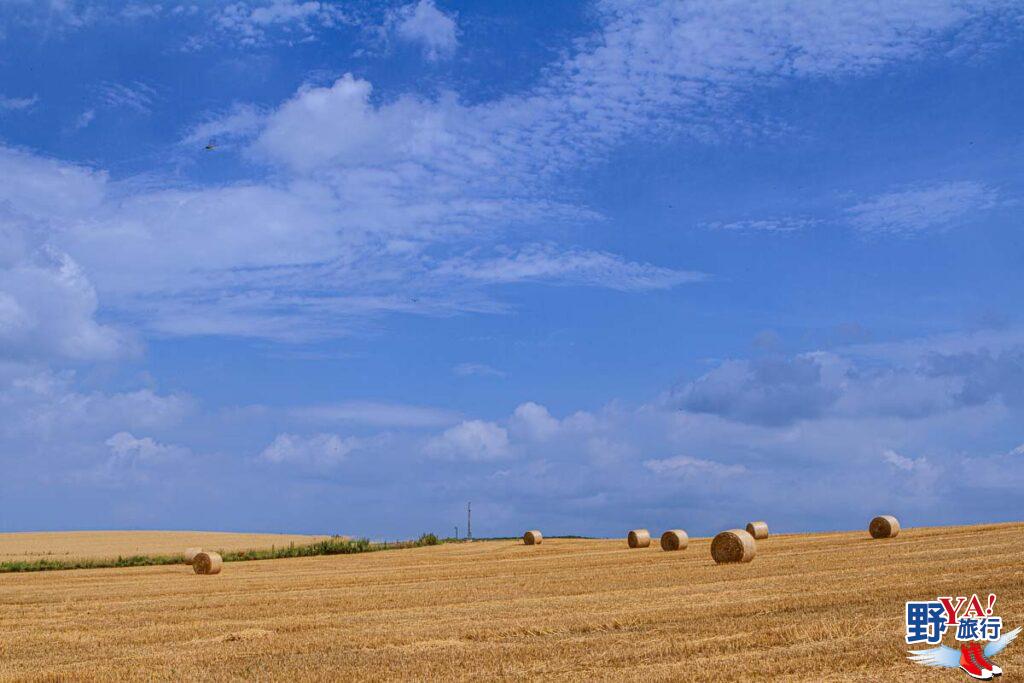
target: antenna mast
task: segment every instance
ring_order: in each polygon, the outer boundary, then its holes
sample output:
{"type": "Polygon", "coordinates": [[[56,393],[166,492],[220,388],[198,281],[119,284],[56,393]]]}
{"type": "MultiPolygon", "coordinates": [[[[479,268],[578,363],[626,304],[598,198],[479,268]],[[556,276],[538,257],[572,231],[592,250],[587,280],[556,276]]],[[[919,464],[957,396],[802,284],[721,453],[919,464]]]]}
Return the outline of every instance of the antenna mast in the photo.
{"type": "Polygon", "coordinates": [[[472,541],[471,513],[471,502],[467,502],[467,529],[466,538],[472,541]]]}

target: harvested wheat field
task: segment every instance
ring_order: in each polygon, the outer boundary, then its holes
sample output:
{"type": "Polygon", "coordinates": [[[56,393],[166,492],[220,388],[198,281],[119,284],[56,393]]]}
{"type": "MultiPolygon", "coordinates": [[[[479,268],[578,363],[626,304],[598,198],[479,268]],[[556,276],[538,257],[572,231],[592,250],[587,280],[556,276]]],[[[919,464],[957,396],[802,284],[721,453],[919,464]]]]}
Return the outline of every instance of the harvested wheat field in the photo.
{"type": "Polygon", "coordinates": [[[311,543],[329,537],[302,535],[177,531],[84,531],[80,532],[52,532],[0,533],[0,561],[30,561],[42,559],[65,560],[115,558],[119,556],[146,555],[174,555],[183,553],[187,547],[194,546],[216,550],[235,551],[286,546],[292,543],[297,545],[311,543]]]}
{"type": "MultiPolygon", "coordinates": [[[[902,618],[905,600],[995,591],[1006,628],[1024,624],[1024,523],[972,527],[907,529],[894,539],[872,540],[865,531],[807,535],[776,535],[761,543],[751,564],[714,565],[707,538],[693,538],[685,551],[667,553],[656,547],[630,551],[621,540],[544,540],[543,545],[525,546],[521,540],[480,542],[353,555],[229,563],[218,576],[197,576],[187,565],[0,575],[0,677],[7,679],[216,679],[253,680],[507,679],[745,681],[761,679],[814,681],[961,680],[962,673],[931,670],[905,660],[902,618]]],[[[1017,642],[997,658],[1011,679],[1024,673],[1024,646],[1017,642]]]]}

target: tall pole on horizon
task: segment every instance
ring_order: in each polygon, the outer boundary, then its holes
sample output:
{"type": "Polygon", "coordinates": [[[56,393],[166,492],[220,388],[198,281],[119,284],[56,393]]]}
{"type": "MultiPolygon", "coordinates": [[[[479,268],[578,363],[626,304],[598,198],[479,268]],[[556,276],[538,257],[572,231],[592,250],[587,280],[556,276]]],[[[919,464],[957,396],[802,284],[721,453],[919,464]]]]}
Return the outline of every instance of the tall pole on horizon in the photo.
{"type": "Polygon", "coordinates": [[[471,502],[467,502],[467,532],[466,537],[468,540],[472,540],[471,515],[471,502]]]}

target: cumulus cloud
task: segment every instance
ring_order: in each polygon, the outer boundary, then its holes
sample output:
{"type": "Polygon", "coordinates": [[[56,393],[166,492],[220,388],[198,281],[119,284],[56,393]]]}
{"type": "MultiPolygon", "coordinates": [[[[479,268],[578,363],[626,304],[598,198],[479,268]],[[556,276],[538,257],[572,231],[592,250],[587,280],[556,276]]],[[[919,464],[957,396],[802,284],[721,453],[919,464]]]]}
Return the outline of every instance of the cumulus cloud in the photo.
{"type": "MultiPolygon", "coordinates": [[[[687,412],[712,414],[735,421],[776,427],[825,417],[870,416],[916,419],[994,403],[1013,408],[1024,405],[1024,394],[1020,389],[1024,380],[1024,353],[1012,334],[1002,341],[1002,348],[975,347],[951,353],[937,350],[944,340],[936,340],[934,347],[919,347],[916,354],[905,358],[905,349],[863,346],[850,348],[849,353],[817,352],[788,356],[724,360],[703,376],[672,389],[670,402],[687,412]],[[875,356],[866,363],[863,354],[875,356]]],[[[974,343],[995,343],[994,339],[981,338],[974,343]]]]}
{"type": "Polygon", "coordinates": [[[1016,406],[1024,405],[1024,347],[1019,346],[996,350],[982,349],[951,354],[935,353],[927,359],[931,375],[946,378],[964,378],[956,399],[968,405],[979,405],[997,398],[1009,405],[1016,406]]]}
{"type": "Polygon", "coordinates": [[[337,465],[346,459],[348,455],[362,446],[363,442],[355,437],[343,438],[336,434],[323,433],[310,436],[304,436],[285,433],[279,435],[261,453],[259,457],[268,463],[304,466],[319,468],[329,468],[337,465]]]}
{"type": "Polygon", "coordinates": [[[453,412],[431,407],[364,401],[351,401],[342,403],[307,406],[290,409],[289,414],[300,419],[319,422],[347,422],[382,427],[404,427],[408,428],[444,426],[460,420],[459,415],[453,412]]]}
{"type": "Polygon", "coordinates": [[[815,418],[836,402],[840,395],[838,383],[830,380],[828,369],[819,356],[798,356],[791,358],[769,358],[753,360],[732,360],[724,362],[700,378],[680,388],[675,395],[679,407],[691,412],[717,414],[737,420],[769,425],[784,424],[798,419],[815,418]]]}
{"type": "MultiPolygon", "coordinates": [[[[767,396],[774,381],[783,385],[783,395],[793,387],[817,383],[830,389],[825,407],[814,411],[796,402],[795,418],[787,420],[752,403],[713,412],[689,410],[668,397],[630,406],[615,401],[597,410],[555,414],[540,402],[523,402],[498,419],[467,418],[451,425],[368,415],[362,402],[310,414],[270,408],[236,413],[218,429],[231,444],[254,432],[256,460],[275,468],[274,489],[293,491],[313,485],[308,519],[328,520],[326,501],[342,497],[347,502],[331,512],[369,504],[378,516],[382,499],[401,494],[405,510],[429,511],[450,506],[452,500],[484,501],[480,516],[497,533],[518,527],[524,517],[539,518],[553,528],[620,534],[623,510],[640,510],[652,524],[668,526],[682,516],[694,533],[707,533],[748,517],[752,509],[773,509],[780,529],[829,528],[855,528],[882,507],[916,523],[974,521],[970,509],[951,513],[945,503],[950,495],[984,495],[1007,517],[1017,516],[1020,478],[1009,444],[1020,443],[1021,407],[995,391],[981,404],[965,401],[959,394],[978,368],[970,363],[939,368],[931,360],[940,349],[1012,357],[1023,339],[1006,334],[1001,347],[990,336],[981,341],[920,340],[913,360],[888,349],[807,353],[752,370],[758,359],[725,361],[748,365],[742,379],[767,396]],[[940,394],[923,409],[909,410],[904,400],[882,401],[887,391],[879,376],[923,377],[921,393],[940,394]],[[312,418],[368,427],[368,435],[346,436],[330,428],[305,432],[312,418]],[[966,483],[945,474],[959,471],[972,472],[966,483]]],[[[222,459],[185,457],[161,460],[171,441],[157,435],[188,415],[188,400],[144,390],[117,395],[76,392],[67,376],[25,373],[0,385],[0,439],[9,467],[25,461],[24,456],[44,452],[76,454],[68,462],[54,456],[54,472],[80,462],[121,462],[121,471],[143,478],[169,466],[214,467],[222,459]],[[82,444],[105,442],[118,436],[95,453],[82,444]]],[[[232,466],[231,474],[255,486],[271,486],[252,479],[251,458],[232,466]]]]}
{"type": "Polygon", "coordinates": [[[138,346],[130,334],[98,321],[99,300],[94,287],[79,264],[65,252],[49,245],[39,233],[40,219],[48,214],[61,220],[71,220],[80,212],[96,208],[101,201],[103,177],[82,169],[0,147],[0,169],[8,180],[0,188],[0,351],[11,358],[55,358],[75,360],[105,360],[134,353],[138,346]]]}
{"type": "Polygon", "coordinates": [[[92,483],[104,486],[114,486],[145,483],[161,472],[161,468],[180,465],[184,460],[192,455],[189,449],[178,445],[161,443],[150,437],[136,437],[132,433],[123,431],[113,435],[104,442],[108,450],[107,458],[93,467],[81,469],[71,469],[58,479],[77,485],[92,483]]]}
{"type": "Polygon", "coordinates": [[[77,491],[88,491],[92,485],[103,487],[150,481],[156,474],[189,462],[191,451],[187,448],[137,434],[165,432],[180,426],[183,420],[194,413],[195,404],[188,395],[162,394],[148,388],[117,392],[87,391],[80,389],[74,373],[45,370],[34,364],[0,361],[0,456],[9,486],[5,498],[18,491],[35,491],[34,496],[45,495],[56,485],[69,484],[77,491]]]}
{"type": "Polygon", "coordinates": [[[957,181],[937,184],[882,194],[859,203],[847,209],[848,220],[853,227],[865,233],[886,234],[908,236],[930,231],[947,229],[961,224],[977,222],[979,216],[997,204],[997,192],[981,183],[970,181],[957,181]]]}
{"type": "Polygon", "coordinates": [[[275,161],[283,162],[300,171],[306,171],[330,163],[352,166],[382,161],[393,162],[405,156],[419,144],[415,136],[422,131],[427,139],[420,144],[427,145],[438,129],[428,127],[434,114],[430,106],[412,97],[378,108],[371,104],[372,85],[367,81],[346,74],[329,87],[305,87],[271,114],[255,146],[256,151],[275,161]]]}
{"type": "Polygon", "coordinates": [[[116,358],[133,353],[137,347],[131,337],[111,326],[99,324],[96,319],[98,303],[95,291],[75,262],[64,254],[44,252],[36,257],[6,265],[0,262],[0,350],[9,356],[55,358],[78,360],[103,360],[116,358]]]}
{"type": "Polygon", "coordinates": [[[891,449],[886,449],[883,453],[883,459],[888,463],[899,469],[907,471],[913,470],[918,463],[918,461],[904,456],[891,449]]]}
{"type": "Polygon", "coordinates": [[[747,469],[742,465],[730,465],[708,460],[682,455],[669,458],[646,460],[642,465],[655,474],[678,477],[725,477],[742,475],[747,473],[747,469]]]}
{"type": "Polygon", "coordinates": [[[0,168],[6,181],[0,185],[0,204],[7,212],[0,226],[7,226],[19,218],[29,218],[35,221],[60,220],[77,220],[100,208],[104,200],[108,177],[106,173],[82,166],[64,162],[0,145],[0,168]]]}
{"type": "Polygon", "coordinates": [[[523,434],[526,438],[534,440],[545,440],[557,434],[561,426],[559,421],[551,416],[546,407],[532,402],[528,402],[517,406],[511,418],[512,428],[518,433],[523,434]]]}
{"type": "Polygon", "coordinates": [[[497,424],[480,420],[467,420],[446,430],[440,435],[429,440],[425,445],[424,452],[432,457],[455,459],[465,459],[473,461],[498,460],[510,457],[513,453],[509,441],[507,430],[497,424]]]}
{"type": "Polygon", "coordinates": [[[109,438],[106,442],[112,453],[112,461],[116,467],[127,467],[132,468],[144,464],[164,462],[178,458],[188,453],[188,449],[178,446],[159,443],[150,437],[137,438],[129,432],[118,432],[109,438]]]}
{"type": "Polygon", "coordinates": [[[424,57],[432,61],[444,58],[450,58],[455,52],[458,46],[458,29],[455,16],[439,10],[433,0],[421,0],[400,8],[393,19],[397,36],[401,39],[422,46],[424,57]]]}
{"type": "Polygon", "coordinates": [[[112,430],[130,431],[172,427],[194,411],[194,402],[189,396],[181,394],[160,394],[148,388],[110,393],[96,391],[84,392],[76,388],[74,373],[57,373],[30,366],[14,366],[10,378],[0,377],[0,413],[3,417],[0,435],[13,439],[60,439],[78,437],[85,439],[102,434],[109,435],[112,430]]]}

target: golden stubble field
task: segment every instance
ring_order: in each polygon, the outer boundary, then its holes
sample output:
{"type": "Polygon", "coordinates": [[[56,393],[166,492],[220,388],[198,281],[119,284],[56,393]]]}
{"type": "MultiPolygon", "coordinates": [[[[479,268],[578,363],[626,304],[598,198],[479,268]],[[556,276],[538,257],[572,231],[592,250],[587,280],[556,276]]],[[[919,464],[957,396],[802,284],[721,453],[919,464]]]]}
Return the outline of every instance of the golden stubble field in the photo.
{"type": "Polygon", "coordinates": [[[236,551],[312,543],[327,537],[302,535],[210,532],[175,531],[83,531],[68,532],[0,533],[0,561],[64,560],[91,558],[115,558],[119,556],[180,554],[186,547],[199,546],[213,550],[236,551]]]}
{"type": "MultiPolygon", "coordinates": [[[[759,542],[758,557],[749,565],[715,566],[709,558],[709,539],[693,539],[686,551],[627,550],[624,541],[545,540],[539,547],[499,541],[350,555],[227,564],[219,576],[195,576],[187,566],[173,566],[0,575],[0,677],[5,679],[88,680],[247,680],[514,679],[720,681],[778,680],[823,681],[966,681],[961,672],[933,670],[905,661],[902,618],[905,600],[974,593],[998,593],[997,609],[1008,629],[1024,624],[1024,523],[972,527],[907,529],[893,540],[872,541],[865,532],[778,536],[759,542]]],[[[1006,671],[1003,681],[1024,680],[1024,637],[995,659],[1006,671]]]]}

